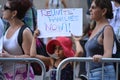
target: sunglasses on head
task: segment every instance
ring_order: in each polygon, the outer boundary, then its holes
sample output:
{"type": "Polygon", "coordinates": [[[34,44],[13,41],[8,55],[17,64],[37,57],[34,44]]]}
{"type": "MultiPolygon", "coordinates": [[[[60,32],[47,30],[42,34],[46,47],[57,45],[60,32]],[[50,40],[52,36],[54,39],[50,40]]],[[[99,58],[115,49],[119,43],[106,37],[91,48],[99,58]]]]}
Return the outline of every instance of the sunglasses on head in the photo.
{"type": "Polygon", "coordinates": [[[2,9],[7,10],[13,10],[11,8],[5,5],[4,4],[4,8],[2,9]]]}

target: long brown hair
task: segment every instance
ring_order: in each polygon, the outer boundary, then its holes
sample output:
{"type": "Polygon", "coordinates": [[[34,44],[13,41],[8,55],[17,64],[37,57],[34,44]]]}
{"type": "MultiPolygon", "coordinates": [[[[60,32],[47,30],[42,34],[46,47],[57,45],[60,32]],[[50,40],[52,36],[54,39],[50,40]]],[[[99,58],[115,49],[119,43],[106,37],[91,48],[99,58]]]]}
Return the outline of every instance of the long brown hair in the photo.
{"type": "Polygon", "coordinates": [[[107,19],[112,19],[113,17],[113,12],[112,7],[111,0],[92,0],[95,2],[96,6],[102,9],[106,8],[107,10],[107,11],[106,15],[105,15],[107,19]]]}

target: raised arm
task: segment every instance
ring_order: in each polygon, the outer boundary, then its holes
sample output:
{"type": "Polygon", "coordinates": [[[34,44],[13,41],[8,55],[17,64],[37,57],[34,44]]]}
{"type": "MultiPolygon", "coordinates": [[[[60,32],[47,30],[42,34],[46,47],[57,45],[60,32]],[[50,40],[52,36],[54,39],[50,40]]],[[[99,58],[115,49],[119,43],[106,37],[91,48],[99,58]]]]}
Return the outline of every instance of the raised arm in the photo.
{"type": "Polygon", "coordinates": [[[34,33],[31,46],[30,51],[30,55],[31,57],[35,57],[37,53],[36,48],[36,40],[38,35],[40,34],[38,29],[37,28],[34,32],[34,33]]]}
{"type": "Polygon", "coordinates": [[[49,1],[50,0],[46,0],[45,4],[45,8],[48,9],[49,1]]]}
{"type": "Polygon", "coordinates": [[[50,57],[46,57],[42,55],[38,54],[37,55],[36,45],[36,41],[37,37],[40,33],[38,29],[36,29],[34,33],[34,35],[32,41],[30,52],[30,56],[36,58],[37,58],[41,60],[47,65],[51,64],[50,63],[50,59],[52,59],[50,57]]]}
{"type": "Polygon", "coordinates": [[[76,52],[75,57],[78,57],[83,56],[84,51],[83,50],[82,45],[81,47],[80,41],[81,37],[78,37],[72,36],[75,46],[76,52]]]}
{"type": "Polygon", "coordinates": [[[68,8],[67,7],[65,0],[61,0],[62,4],[63,4],[64,8],[68,8]]]}

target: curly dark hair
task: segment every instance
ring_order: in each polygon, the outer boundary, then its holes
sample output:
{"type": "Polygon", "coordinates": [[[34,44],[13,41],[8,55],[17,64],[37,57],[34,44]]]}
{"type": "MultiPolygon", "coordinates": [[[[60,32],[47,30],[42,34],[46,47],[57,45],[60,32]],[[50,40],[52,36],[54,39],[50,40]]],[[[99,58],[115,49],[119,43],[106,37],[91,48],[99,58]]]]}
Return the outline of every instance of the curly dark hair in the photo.
{"type": "Polygon", "coordinates": [[[20,19],[24,18],[25,15],[27,11],[32,5],[31,1],[29,0],[8,0],[11,8],[12,10],[16,10],[17,12],[17,13],[16,17],[20,19]]]}
{"type": "Polygon", "coordinates": [[[106,8],[107,9],[106,18],[108,19],[112,19],[113,17],[113,12],[112,7],[111,0],[92,0],[95,2],[96,6],[97,6],[102,9],[106,8]]]}

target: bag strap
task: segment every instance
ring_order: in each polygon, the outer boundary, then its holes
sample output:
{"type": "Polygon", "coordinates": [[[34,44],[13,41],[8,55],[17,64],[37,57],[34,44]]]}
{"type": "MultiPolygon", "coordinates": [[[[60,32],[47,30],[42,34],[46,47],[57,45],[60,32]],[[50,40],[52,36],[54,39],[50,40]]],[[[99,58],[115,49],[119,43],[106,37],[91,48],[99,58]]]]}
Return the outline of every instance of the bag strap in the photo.
{"type": "Polygon", "coordinates": [[[18,35],[18,36],[17,40],[18,38],[18,43],[21,48],[23,53],[24,53],[22,46],[23,36],[23,31],[26,30],[24,29],[28,27],[24,25],[20,28],[18,35]]]}
{"type": "Polygon", "coordinates": [[[118,40],[116,35],[115,34],[114,32],[114,37],[117,47],[117,51],[120,51],[120,44],[118,40]]]}
{"type": "Polygon", "coordinates": [[[102,31],[102,38],[104,38],[104,32],[105,28],[109,26],[110,25],[105,25],[102,30],[101,33],[102,31]]]}
{"type": "Polygon", "coordinates": [[[37,29],[36,28],[37,22],[36,22],[35,9],[32,7],[31,7],[33,19],[33,30],[37,29]]]}

